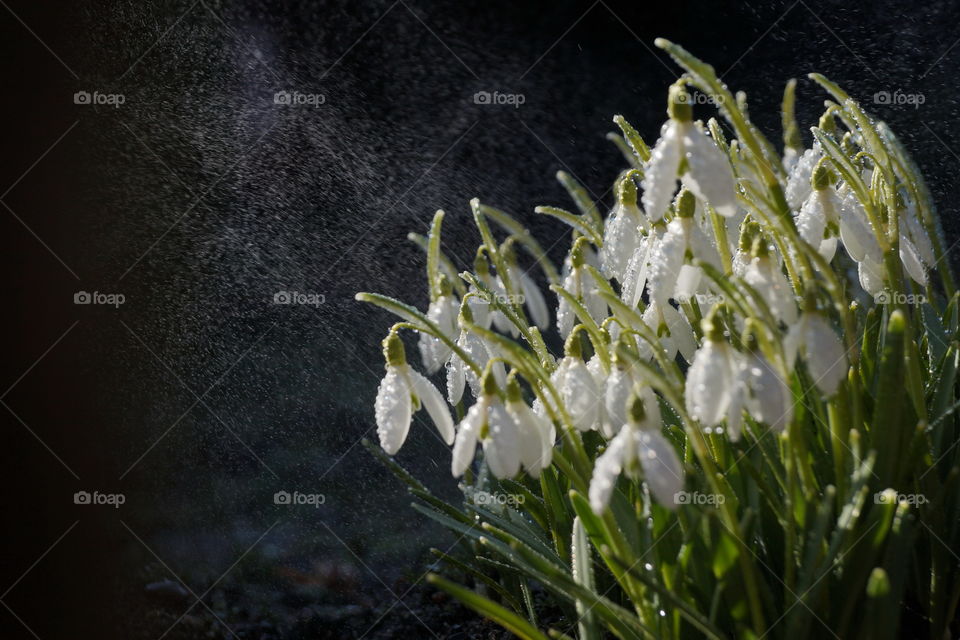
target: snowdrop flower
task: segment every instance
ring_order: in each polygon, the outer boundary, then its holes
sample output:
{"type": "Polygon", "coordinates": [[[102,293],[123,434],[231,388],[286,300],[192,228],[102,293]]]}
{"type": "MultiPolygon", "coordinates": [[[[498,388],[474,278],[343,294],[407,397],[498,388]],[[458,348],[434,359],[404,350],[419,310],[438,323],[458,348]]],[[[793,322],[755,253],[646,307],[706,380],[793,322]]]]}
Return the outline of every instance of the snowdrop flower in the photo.
{"type": "Polygon", "coordinates": [[[375,416],[380,444],[387,454],[394,455],[402,446],[408,434],[412,416],[421,406],[425,407],[441,436],[448,445],[454,443],[454,426],[448,410],[438,390],[423,376],[410,368],[406,361],[403,344],[397,334],[391,332],[383,342],[387,373],[380,384],[375,403],[375,416]]]}
{"type": "Polygon", "coordinates": [[[636,475],[641,470],[651,493],[658,502],[670,509],[676,509],[675,494],[683,489],[683,468],[673,447],[660,431],[660,422],[652,420],[645,410],[645,403],[636,395],[630,401],[628,420],[609,444],[606,449],[596,460],[589,488],[589,499],[593,512],[600,516],[609,503],[617,480],[621,473],[636,475]]]}
{"type": "Polygon", "coordinates": [[[797,211],[809,197],[812,190],[811,179],[814,168],[823,156],[819,142],[815,142],[811,149],[806,150],[794,164],[788,176],[785,192],[787,203],[792,211],[797,211]]]}
{"type": "Polygon", "coordinates": [[[482,444],[486,461],[492,473],[498,478],[509,478],[516,475],[520,468],[520,438],[515,421],[500,399],[497,384],[492,371],[488,368],[482,377],[482,392],[476,403],[471,407],[457,428],[453,449],[451,470],[455,477],[462,476],[474,458],[478,442],[482,444]]]}
{"type": "Polygon", "coordinates": [[[796,219],[796,227],[801,238],[816,249],[827,262],[833,259],[837,243],[836,235],[839,229],[842,203],[831,183],[832,179],[829,169],[821,162],[813,172],[811,177],[812,191],[809,197],[804,201],[796,219]]]}
{"type": "Polygon", "coordinates": [[[648,285],[651,298],[662,306],[666,305],[671,298],[689,300],[698,292],[702,278],[702,268],[692,263],[694,258],[701,260],[719,268],[720,260],[716,247],[694,220],[695,200],[692,194],[686,190],[682,190],[677,200],[677,216],[668,224],[666,232],[661,240],[651,251],[649,262],[648,285]]]}
{"type": "Polygon", "coordinates": [[[631,308],[635,308],[641,299],[646,285],[649,271],[649,261],[652,251],[661,241],[666,229],[662,221],[654,224],[649,232],[638,239],[638,244],[628,262],[625,270],[621,288],[621,300],[631,308]]]}
{"type": "Polygon", "coordinates": [[[523,399],[519,385],[512,374],[507,384],[507,410],[516,425],[519,435],[519,446],[520,460],[524,469],[532,476],[537,477],[541,470],[551,465],[553,448],[556,438],[556,431],[552,421],[538,414],[527,405],[523,399]]]}
{"type": "Polygon", "coordinates": [[[599,410],[602,396],[593,376],[582,359],[579,329],[570,333],[565,345],[565,356],[551,376],[551,382],[557,390],[575,428],[579,431],[589,431],[597,426],[600,414],[599,410]]]}
{"type": "Polygon", "coordinates": [[[507,267],[509,278],[515,287],[519,287],[528,312],[535,325],[541,330],[547,330],[550,325],[550,313],[545,299],[540,289],[527,271],[520,268],[517,262],[516,255],[510,240],[503,244],[502,251],[507,267]]]}
{"type": "Polygon", "coordinates": [[[685,392],[685,402],[687,411],[691,417],[697,420],[707,429],[720,424],[727,416],[733,402],[735,413],[739,414],[740,400],[740,391],[738,387],[742,380],[738,358],[739,354],[726,342],[722,328],[716,316],[719,307],[715,307],[703,321],[704,343],[697,352],[687,373],[685,392]]]}
{"type": "MultiPolygon", "coordinates": [[[[459,304],[452,292],[452,287],[446,276],[440,275],[440,295],[430,303],[426,316],[438,327],[442,334],[448,337],[452,342],[458,334],[456,322],[459,304]]],[[[422,332],[419,342],[419,348],[424,366],[430,374],[435,373],[447,360],[451,353],[450,347],[438,338],[422,332]]]]}
{"type": "Polygon", "coordinates": [[[722,216],[733,216],[737,209],[735,184],[732,166],[724,153],[692,120],[692,105],[689,95],[679,82],[670,87],[668,108],[669,120],[662,126],[660,138],[651,152],[651,156],[644,170],[642,205],[651,220],[656,221],[662,219],[674,195],[678,178],[683,177],[683,182],[697,197],[711,205],[722,216]]]}
{"type": "MultiPolygon", "coordinates": [[[[746,338],[747,352],[741,363],[746,385],[746,405],[749,412],[758,422],[762,422],[779,431],[783,431],[792,420],[794,412],[794,405],[791,391],[785,380],[786,376],[781,374],[762,354],[757,347],[756,340],[752,333],[746,338]]],[[[731,439],[736,439],[731,432],[731,439]]]]}
{"type": "Polygon", "coordinates": [[[798,317],[797,305],[793,290],[785,275],[778,261],[770,258],[770,249],[762,237],[757,237],[754,242],[753,259],[743,273],[743,280],[758,292],[770,309],[776,319],[788,325],[794,323],[798,317]]]}
{"type": "MultiPolygon", "coordinates": [[[[461,305],[459,322],[461,329],[457,344],[482,371],[495,355],[494,348],[475,333],[468,330],[472,322],[472,308],[469,303],[461,305]]],[[[447,364],[447,397],[451,405],[455,405],[460,402],[466,383],[469,383],[471,390],[475,397],[480,396],[479,379],[475,371],[464,362],[457,353],[452,352],[447,364]]],[[[506,378],[504,367],[501,361],[496,361],[492,367],[498,382],[502,384],[506,378]]]]}
{"type": "Polygon", "coordinates": [[[615,279],[622,283],[625,278],[629,261],[639,247],[642,239],[638,229],[648,229],[649,225],[637,204],[637,189],[632,177],[629,173],[620,182],[618,188],[618,202],[605,221],[604,239],[599,255],[602,274],[609,279],[615,279]]]}
{"type": "MultiPolygon", "coordinates": [[[[563,281],[563,288],[581,302],[591,317],[598,325],[602,323],[607,313],[607,304],[599,294],[598,288],[593,278],[584,267],[587,238],[580,237],[573,245],[570,255],[570,269],[563,281]]],[[[557,323],[560,334],[565,338],[569,336],[575,323],[576,315],[570,304],[563,296],[559,296],[557,315],[557,323]]]]}
{"type": "Polygon", "coordinates": [[[736,251],[732,257],[732,270],[734,275],[742,278],[751,262],[752,258],[753,243],[760,232],[760,225],[754,221],[750,220],[744,222],[740,230],[740,235],[736,251]]]}
{"type": "MultiPolygon", "coordinates": [[[[618,348],[613,351],[611,358],[612,362],[610,374],[607,379],[604,391],[604,419],[601,425],[601,433],[608,439],[614,437],[628,420],[627,409],[631,395],[636,394],[643,401],[648,415],[653,424],[660,424],[661,417],[659,404],[655,395],[650,387],[646,386],[641,387],[632,372],[630,366],[628,358],[624,356],[624,349],[618,348]]],[[[626,345],[622,342],[620,348],[626,345]]]]}
{"type": "Polygon", "coordinates": [[[792,369],[798,355],[803,357],[814,383],[821,392],[828,396],[832,396],[846,377],[848,367],[845,349],[827,319],[815,310],[815,302],[810,295],[805,302],[805,309],[800,318],[798,323],[791,327],[784,342],[784,348],[788,367],[792,369]]]}
{"type": "Polygon", "coordinates": [[[490,320],[499,332],[516,336],[520,330],[500,311],[492,308],[493,301],[490,297],[501,300],[506,300],[506,292],[499,278],[490,273],[488,260],[479,250],[473,265],[478,278],[488,290],[490,294],[480,293],[478,303],[486,304],[490,320]]]}
{"type": "Polygon", "coordinates": [[[696,338],[690,325],[685,316],[670,304],[660,304],[652,300],[643,314],[643,320],[658,336],[666,358],[672,361],[678,350],[686,361],[691,362],[697,349],[696,338]]]}

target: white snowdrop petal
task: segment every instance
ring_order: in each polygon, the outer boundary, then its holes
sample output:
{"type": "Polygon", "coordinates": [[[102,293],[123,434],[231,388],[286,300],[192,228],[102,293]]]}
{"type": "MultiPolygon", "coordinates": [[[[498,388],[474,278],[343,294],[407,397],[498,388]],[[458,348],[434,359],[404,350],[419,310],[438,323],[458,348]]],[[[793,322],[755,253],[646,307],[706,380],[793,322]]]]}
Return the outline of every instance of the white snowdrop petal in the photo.
{"type": "Polygon", "coordinates": [[[668,304],[669,300],[674,294],[687,247],[683,227],[679,219],[674,219],[669,223],[667,231],[651,252],[649,261],[648,276],[648,283],[651,299],[662,305],[668,304]]]}
{"type": "Polygon", "coordinates": [[[375,402],[375,416],[378,434],[381,446],[388,455],[393,455],[400,449],[408,434],[412,416],[412,401],[409,388],[403,374],[398,367],[387,367],[387,372],[380,384],[375,402]]]}
{"type": "Polygon", "coordinates": [[[642,430],[638,438],[638,458],[642,466],[646,482],[655,499],[662,505],[670,509],[676,509],[677,505],[674,495],[683,490],[684,484],[683,475],[683,468],[674,448],[669,442],[659,431],[642,430]]]}
{"type": "Polygon", "coordinates": [[[667,304],[659,308],[669,331],[674,344],[676,348],[687,362],[692,362],[697,348],[696,338],[692,329],[685,317],[681,314],[671,305],[667,304]]]}
{"type": "Polygon", "coordinates": [[[858,274],[860,284],[867,293],[876,298],[884,291],[884,280],[883,271],[881,265],[868,257],[858,264],[858,274]]]}
{"type": "Polygon", "coordinates": [[[545,298],[539,288],[531,277],[525,272],[520,272],[519,280],[525,299],[525,303],[532,319],[535,325],[542,330],[548,329],[550,325],[550,315],[545,298]]]}
{"type": "Polygon", "coordinates": [[[607,438],[612,438],[627,421],[627,403],[630,397],[633,381],[628,372],[619,368],[614,368],[607,381],[604,393],[605,417],[602,426],[602,434],[607,438]]]}
{"type": "Polygon", "coordinates": [[[670,204],[676,189],[677,176],[682,154],[682,142],[678,124],[674,120],[670,120],[663,127],[660,138],[652,150],[650,158],[644,169],[642,204],[647,216],[654,222],[661,220],[670,204]]]}
{"type": "Polygon", "coordinates": [[[457,428],[452,454],[451,469],[454,477],[459,477],[464,473],[474,459],[479,431],[482,424],[486,419],[486,403],[481,400],[470,407],[466,415],[457,428]]]}
{"type": "Polygon", "coordinates": [[[812,246],[818,249],[823,241],[824,234],[826,227],[826,215],[823,208],[821,199],[815,196],[818,194],[814,194],[804,202],[796,219],[796,224],[798,232],[802,239],[812,246]]]}
{"type": "Polygon", "coordinates": [[[513,418],[519,432],[520,452],[521,463],[531,476],[537,476],[543,468],[549,465],[551,461],[553,442],[545,443],[548,437],[548,431],[541,418],[534,413],[523,401],[508,403],[508,410],[513,418]]]}
{"type": "Polygon", "coordinates": [[[826,319],[818,314],[807,314],[804,326],[804,333],[803,337],[806,363],[816,386],[825,394],[829,396],[835,393],[841,382],[847,375],[847,361],[845,351],[838,337],[826,319]]]}
{"type": "Polygon", "coordinates": [[[850,192],[844,197],[840,217],[840,236],[844,246],[850,256],[857,262],[861,262],[869,255],[876,259],[880,258],[879,248],[876,243],[876,239],[859,202],[853,194],[850,192]]]}
{"type": "Polygon", "coordinates": [[[651,251],[658,239],[656,232],[650,232],[638,245],[628,263],[621,292],[621,299],[632,309],[636,307],[642,296],[646,284],[649,267],[648,262],[651,251]]]}
{"type": "Polygon", "coordinates": [[[623,206],[618,204],[605,221],[603,245],[599,253],[601,273],[609,279],[615,279],[622,282],[630,258],[637,247],[640,238],[636,222],[623,206]]]}
{"type": "Polygon", "coordinates": [[[602,397],[591,374],[583,362],[571,357],[559,388],[563,400],[576,428],[580,431],[587,431],[592,429],[597,425],[599,413],[599,406],[602,401],[602,397]]]}
{"type": "Polygon", "coordinates": [[[899,255],[906,271],[911,278],[917,283],[925,287],[927,283],[926,273],[923,265],[913,244],[908,238],[901,235],[899,255]]]}
{"type": "Polygon", "coordinates": [[[447,445],[453,444],[455,435],[453,422],[446,404],[441,394],[432,383],[419,373],[410,369],[408,373],[412,386],[412,390],[420,400],[423,406],[427,411],[441,436],[447,445]]]}
{"type": "Polygon", "coordinates": [[[465,365],[459,356],[453,355],[446,366],[447,399],[451,405],[455,405],[459,403],[462,398],[466,382],[465,365]]]}
{"type": "Polygon", "coordinates": [[[610,441],[606,450],[596,459],[588,493],[591,509],[600,516],[609,503],[611,496],[623,467],[627,447],[632,444],[633,437],[629,429],[623,428],[614,439],[610,441]]]}
{"type": "Polygon", "coordinates": [[[706,427],[711,427],[722,422],[730,402],[730,379],[732,374],[725,349],[730,348],[723,344],[719,344],[708,340],[697,352],[687,374],[685,397],[687,410],[692,417],[698,420],[706,427]]]}
{"type": "Polygon", "coordinates": [[[730,163],[720,148],[693,123],[689,123],[684,128],[683,143],[689,170],[684,177],[684,182],[697,197],[711,205],[721,215],[727,217],[733,216],[737,210],[735,180],[730,163]]]}
{"type": "Polygon", "coordinates": [[[806,150],[795,164],[788,177],[785,195],[791,210],[797,210],[808,197],[812,191],[811,178],[813,170],[821,156],[819,143],[815,143],[813,148],[806,150]]]}
{"type": "Polygon", "coordinates": [[[756,355],[750,355],[747,363],[748,383],[750,390],[750,400],[748,404],[751,413],[757,421],[764,423],[778,430],[783,431],[792,419],[793,411],[792,395],[789,388],[783,378],[764,357],[756,355]]]}
{"type": "Polygon", "coordinates": [[[494,475],[498,478],[510,478],[516,476],[520,467],[520,445],[517,427],[511,416],[504,406],[498,402],[493,402],[488,410],[488,417],[489,437],[483,440],[483,446],[487,463],[494,475]]]}

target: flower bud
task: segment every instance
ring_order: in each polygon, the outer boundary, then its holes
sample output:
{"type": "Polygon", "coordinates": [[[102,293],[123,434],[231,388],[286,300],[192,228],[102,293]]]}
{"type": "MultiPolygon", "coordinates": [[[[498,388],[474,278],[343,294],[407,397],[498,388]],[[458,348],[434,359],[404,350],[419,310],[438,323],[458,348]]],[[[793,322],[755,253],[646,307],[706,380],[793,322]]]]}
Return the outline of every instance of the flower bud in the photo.
{"type": "Polygon", "coordinates": [[[695,212],[696,203],[694,195],[688,189],[681,189],[677,199],[676,209],[678,217],[683,218],[692,218],[695,212]]]}

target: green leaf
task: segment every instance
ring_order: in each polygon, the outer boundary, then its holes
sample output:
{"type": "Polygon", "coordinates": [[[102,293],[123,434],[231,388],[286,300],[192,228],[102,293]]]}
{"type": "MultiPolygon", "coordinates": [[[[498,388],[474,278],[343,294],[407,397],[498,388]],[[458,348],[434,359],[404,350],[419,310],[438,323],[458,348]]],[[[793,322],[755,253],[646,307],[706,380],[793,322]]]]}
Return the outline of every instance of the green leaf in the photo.
{"type": "MultiPolygon", "coordinates": [[[[571,557],[572,563],[572,573],[574,581],[590,591],[595,591],[592,560],[591,548],[587,540],[587,535],[579,518],[575,518],[573,523],[571,557]]],[[[579,635],[579,640],[601,640],[601,631],[589,605],[584,600],[576,598],[576,610],[579,617],[578,621],[579,635]]]]}
{"type": "Polygon", "coordinates": [[[603,243],[602,237],[594,227],[586,216],[577,215],[556,207],[546,206],[539,206],[534,209],[536,213],[550,216],[558,219],[569,225],[589,239],[591,243],[600,248],[603,243]]]}
{"type": "Polygon", "coordinates": [[[526,620],[518,615],[498,604],[466,588],[449,581],[435,574],[431,573],[426,576],[428,582],[446,592],[473,610],[503,627],[523,640],[549,640],[548,636],[542,633],[526,620]]]}
{"type": "Polygon", "coordinates": [[[621,129],[624,138],[628,143],[640,166],[650,160],[651,150],[634,127],[621,115],[615,115],[613,121],[621,129]]]}
{"type": "Polygon", "coordinates": [[[602,228],[602,217],[596,205],[584,187],[573,177],[565,171],[558,171],[556,175],[558,180],[574,201],[581,213],[589,219],[595,228],[602,228]]]}

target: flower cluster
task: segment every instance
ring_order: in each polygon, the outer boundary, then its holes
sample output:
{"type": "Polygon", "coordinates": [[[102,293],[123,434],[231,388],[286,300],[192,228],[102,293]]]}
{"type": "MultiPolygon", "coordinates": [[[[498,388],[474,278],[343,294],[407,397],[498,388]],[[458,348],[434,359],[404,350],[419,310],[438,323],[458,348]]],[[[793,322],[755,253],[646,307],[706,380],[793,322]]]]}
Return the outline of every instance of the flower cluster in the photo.
{"type": "MultiPolygon", "coordinates": [[[[810,76],[833,96],[804,150],[793,113],[793,80],[784,95],[784,153],[779,153],[748,119],[744,95],[733,96],[710,68],[674,44],[658,41],[688,72],[668,90],[667,119],[653,148],[619,115],[617,143],[630,165],[615,180],[616,201],[605,218],[575,179],[558,173],[580,212],[538,206],[537,210],[572,227],[570,246],[559,269],[525,227],[504,212],[471,200],[472,213],[482,241],[469,271],[459,272],[441,249],[442,211],[436,213],[428,238],[414,237],[426,250],[430,303],[425,312],[375,293],[357,295],[400,316],[384,342],[387,370],[375,403],[381,448],[392,456],[406,439],[413,413],[423,406],[452,452],[451,472],[463,480],[466,498],[496,483],[533,495],[523,523],[537,522],[556,549],[557,573],[572,569],[561,542],[581,555],[584,530],[646,627],[662,625],[650,596],[627,570],[640,521],[661,532],[683,523],[683,539],[667,546],[692,554],[682,505],[714,504],[715,541],[729,535],[740,542],[728,556],[739,555],[745,606],[756,634],[765,636],[762,574],[743,551],[755,545],[770,554],[762,531],[745,532],[743,523],[770,508],[766,535],[782,535],[769,549],[787,549],[787,563],[817,556],[823,531],[798,547],[797,523],[813,521],[816,495],[826,500],[815,516],[824,528],[836,509],[836,540],[853,531],[869,473],[886,487],[922,480],[933,467],[911,468],[946,428],[957,370],[947,327],[957,324],[948,304],[910,308],[908,302],[956,298],[951,274],[943,263],[943,239],[926,186],[895,136],[827,78],[810,76]],[[423,370],[430,376],[445,370],[445,395],[407,363],[399,333],[404,329],[417,333],[423,370]],[[710,95],[726,122],[695,120],[688,84],[710,95]],[[936,326],[943,339],[915,339],[914,326],[936,326]],[[709,500],[692,502],[687,487],[710,490],[709,500]],[[543,282],[557,298],[550,310],[543,282]]],[[[472,505],[487,531],[500,532],[499,560],[549,584],[540,543],[516,532],[513,521],[472,505]]],[[[584,606],[583,569],[573,565],[573,582],[557,582],[556,591],[584,606]]],[[[456,509],[437,505],[418,485],[414,489],[452,529],[474,520],[445,521],[456,509]]],[[[624,614],[604,605],[609,628],[622,638],[624,614]]],[[[698,587],[687,595],[711,614],[717,601],[698,587]]],[[[679,613],[701,632],[712,624],[681,607],[679,613]]],[[[668,567],[659,586],[673,592],[675,576],[668,567]]],[[[707,551],[719,582],[722,553],[707,551]]],[[[788,564],[786,580],[792,586],[801,567],[788,564]]],[[[669,567],[687,564],[665,552],[669,567]]]]}
{"type": "MultiPolygon", "coordinates": [[[[725,431],[732,441],[739,440],[744,422],[782,431],[791,421],[795,402],[789,383],[801,360],[812,383],[827,397],[837,393],[848,374],[848,347],[838,338],[830,295],[822,295],[826,268],[844,274],[843,264],[855,264],[857,276],[838,283],[854,300],[879,294],[902,276],[883,271],[890,225],[866,213],[876,203],[857,199],[861,191],[840,173],[818,141],[808,150],[786,154],[780,185],[790,216],[777,216],[770,204],[755,196],[765,186],[757,168],[745,162],[737,140],[725,141],[715,123],[694,122],[685,78],[670,87],[667,119],[658,141],[641,165],[618,178],[616,206],[601,224],[588,214],[572,217],[576,236],[561,273],[555,326],[566,342],[562,358],[549,355],[541,336],[552,324],[544,297],[527,269],[519,267],[514,246],[524,239],[511,235],[505,243],[481,246],[472,272],[462,276],[469,288],[459,301],[447,274],[431,274],[437,282],[419,344],[424,369],[432,374],[445,365],[447,400],[457,407],[468,383],[474,401],[456,430],[435,386],[407,366],[395,332],[386,341],[388,371],[377,397],[377,424],[383,449],[394,454],[405,439],[413,410],[423,404],[446,442],[453,445],[452,474],[462,476],[481,443],[489,469],[498,478],[514,477],[522,468],[533,476],[550,463],[556,430],[598,431],[609,443],[596,462],[589,494],[597,513],[606,506],[616,476],[637,461],[653,496],[672,509],[672,495],[683,488],[683,471],[672,445],[663,435],[659,404],[683,395],[684,403],[671,409],[709,433],[725,431]],[[537,356],[532,376],[528,364],[506,373],[511,361],[503,338],[522,335],[537,356]],[[533,406],[526,403],[517,376],[526,377],[533,406]],[[584,356],[583,334],[589,337],[589,357],[584,356]]],[[[898,225],[900,268],[922,287],[935,261],[931,242],[905,185],[894,194],[898,225]]],[[[863,156],[855,168],[860,185],[882,180],[882,169],[863,156]]],[[[833,112],[827,111],[819,126],[821,134],[854,146],[857,136],[838,137],[833,112]]]]}

